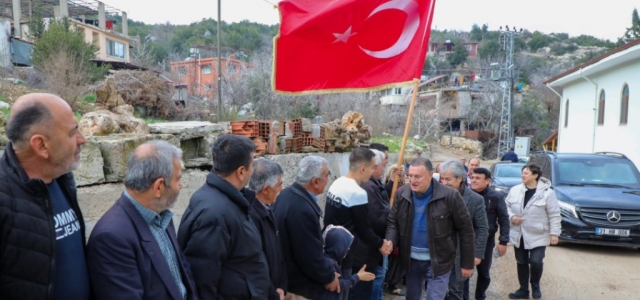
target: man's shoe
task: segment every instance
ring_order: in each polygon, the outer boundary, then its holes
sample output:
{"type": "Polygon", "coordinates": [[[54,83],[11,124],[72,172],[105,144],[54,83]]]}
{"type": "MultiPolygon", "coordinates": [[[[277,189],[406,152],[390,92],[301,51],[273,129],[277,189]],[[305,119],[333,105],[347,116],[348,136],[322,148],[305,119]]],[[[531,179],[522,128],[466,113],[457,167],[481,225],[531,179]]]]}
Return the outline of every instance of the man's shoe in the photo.
{"type": "Polygon", "coordinates": [[[529,292],[528,290],[518,289],[517,291],[508,295],[510,299],[529,299],[529,292]]]}
{"type": "Polygon", "coordinates": [[[540,299],[542,298],[542,294],[540,288],[540,284],[532,284],[532,297],[535,299],[540,299]]]}

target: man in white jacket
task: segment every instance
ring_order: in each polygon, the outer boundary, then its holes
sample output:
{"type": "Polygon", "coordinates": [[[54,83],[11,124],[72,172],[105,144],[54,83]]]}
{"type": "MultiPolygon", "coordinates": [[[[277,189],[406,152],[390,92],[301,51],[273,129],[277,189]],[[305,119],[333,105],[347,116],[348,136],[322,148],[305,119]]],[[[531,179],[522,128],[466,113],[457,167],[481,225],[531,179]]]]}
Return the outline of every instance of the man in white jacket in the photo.
{"type": "Polygon", "coordinates": [[[541,177],[541,171],[539,165],[529,164],[522,168],[522,184],[512,187],[506,199],[506,204],[511,224],[510,231],[510,241],[514,246],[520,287],[516,292],[508,294],[510,299],[529,299],[529,278],[531,285],[533,298],[539,300],[542,296],[540,286],[540,281],[542,274],[546,246],[550,244],[555,245],[561,232],[561,218],[557,198],[548,179],[541,177]]]}

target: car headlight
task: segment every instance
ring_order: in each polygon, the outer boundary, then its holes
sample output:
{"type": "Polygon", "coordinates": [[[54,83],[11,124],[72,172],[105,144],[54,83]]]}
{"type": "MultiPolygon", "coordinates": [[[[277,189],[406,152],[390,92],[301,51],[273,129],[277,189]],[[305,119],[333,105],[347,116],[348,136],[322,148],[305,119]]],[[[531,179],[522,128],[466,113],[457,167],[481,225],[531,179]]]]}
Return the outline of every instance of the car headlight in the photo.
{"type": "Polygon", "coordinates": [[[501,186],[494,186],[494,189],[501,192],[505,194],[508,194],[510,190],[510,188],[509,187],[501,186]]]}
{"type": "Polygon", "coordinates": [[[577,219],[578,217],[575,207],[575,206],[565,202],[558,200],[558,202],[561,212],[569,216],[573,217],[577,219]]]}

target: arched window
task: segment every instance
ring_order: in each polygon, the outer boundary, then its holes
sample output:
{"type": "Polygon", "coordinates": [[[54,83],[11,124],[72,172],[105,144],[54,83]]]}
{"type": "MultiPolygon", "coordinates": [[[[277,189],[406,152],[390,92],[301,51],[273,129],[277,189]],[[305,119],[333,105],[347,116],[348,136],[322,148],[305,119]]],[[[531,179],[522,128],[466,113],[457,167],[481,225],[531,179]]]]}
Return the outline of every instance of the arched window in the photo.
{"type": "Polygon", "coordinates": [[[567,99],[565,104],[565,108],[564,123],[564,127],[567,127],[568,125],[569,109],[569,99],[567,99]]]}
{"type": "Polygon", "coordinates": [[[625,84],[623,88],[621,100],[620,125],[621,124],[627,124],[628,118],[629,98],[629,88],[627,84],[625,84]]]}
{"type": "Polygon", "coordinates": [[[602,125],[604,124],[605,108],[605,92],[606,91],[602,90],[600,95],[598,109],[598,122],[597,120],[598,125],[602,125]]]}

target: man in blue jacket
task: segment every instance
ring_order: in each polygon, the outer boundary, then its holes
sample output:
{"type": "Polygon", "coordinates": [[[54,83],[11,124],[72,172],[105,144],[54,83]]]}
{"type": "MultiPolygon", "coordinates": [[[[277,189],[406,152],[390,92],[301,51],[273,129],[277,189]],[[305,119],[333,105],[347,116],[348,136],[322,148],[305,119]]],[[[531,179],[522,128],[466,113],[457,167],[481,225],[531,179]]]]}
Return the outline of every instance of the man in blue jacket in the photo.
{"type": "Polygon", "coordinates": [[[175,204],[181,187],[181,150],[163,141],[151,141],[137,147],[128,162],[124,183],[126,188],[119,200],[112,206],[98,222],[91,233],[88,245],[88,262],[92,287],[97,299],[172,299],[176,300],[197,299],[188,265],[177,244],[172,218],[173,214],[169,209],[175,204]]]}
{"type": "Polygon", "coordinates": [[[516,163],[518,162],[518,157],[516,153],[515,154],[514,149],[515,148],[511,147],[508,152],[503,155],[501,159],[501,161],[510,161],[516,163]]]}

